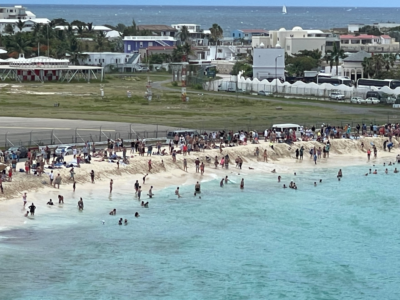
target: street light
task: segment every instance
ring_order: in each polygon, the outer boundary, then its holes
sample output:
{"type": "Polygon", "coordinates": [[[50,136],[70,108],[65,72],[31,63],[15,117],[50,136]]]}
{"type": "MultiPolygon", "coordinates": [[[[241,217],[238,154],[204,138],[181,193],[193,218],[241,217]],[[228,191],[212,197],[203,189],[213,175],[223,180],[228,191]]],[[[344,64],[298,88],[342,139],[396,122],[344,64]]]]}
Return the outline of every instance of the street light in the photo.
{"type": "Polygon", "coordinates": [[[275,72],[276,88],[276,93],[278,93],[278,89],[277,78],[277,59],[280,57],[282,57],[282,55],[278,55],[275,59],[275,72]]]}

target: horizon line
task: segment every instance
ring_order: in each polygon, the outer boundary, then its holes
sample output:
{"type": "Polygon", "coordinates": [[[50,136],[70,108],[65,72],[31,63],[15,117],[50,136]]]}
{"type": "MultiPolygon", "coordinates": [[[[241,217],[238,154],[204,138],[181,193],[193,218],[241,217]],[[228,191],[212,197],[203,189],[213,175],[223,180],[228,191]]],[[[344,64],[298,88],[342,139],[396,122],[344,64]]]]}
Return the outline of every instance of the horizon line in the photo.
{"type": "Polygon", "coordinates": [[[400,8],[400,6],[354,6],[356,5],[350,6],[312,6],[284,5],[286,4],[278,5],[270,5],[266,6],[254,5],[171,5],[149,4],[91,4],[81,4],[77,3],[73,4],[43,3],[34,3],[30,4],[1,4],[1,6],[9,6],[7,5],[13,6],[17,5],[28,6],[32,5],[61,6],[131,6],[164,7],[233,7],[231,6],[238,7],[280,7],[284,6],[294,8],[302,8],[306,7],[311,8],[400,8]]]}

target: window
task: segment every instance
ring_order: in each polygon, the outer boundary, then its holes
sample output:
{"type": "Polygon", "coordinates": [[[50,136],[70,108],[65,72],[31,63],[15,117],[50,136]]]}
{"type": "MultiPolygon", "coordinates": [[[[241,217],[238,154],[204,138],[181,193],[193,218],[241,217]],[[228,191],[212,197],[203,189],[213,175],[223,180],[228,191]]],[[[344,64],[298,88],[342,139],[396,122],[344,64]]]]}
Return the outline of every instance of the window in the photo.
{"type": "Polygon", "coordinates": [[[153,46],[153,42],[149,42],[148,45],[149,47],[153,46]]]}
{"type": "Polygon", "coordinates": [[[131,45],[129,43],[127,47],[128,51],[131,51],[131,45]]]}
{"type": "Polygon", "coordinates": [[[143,46],[143,42],[140,42],[140,46],[142,49],[143,46]]]}

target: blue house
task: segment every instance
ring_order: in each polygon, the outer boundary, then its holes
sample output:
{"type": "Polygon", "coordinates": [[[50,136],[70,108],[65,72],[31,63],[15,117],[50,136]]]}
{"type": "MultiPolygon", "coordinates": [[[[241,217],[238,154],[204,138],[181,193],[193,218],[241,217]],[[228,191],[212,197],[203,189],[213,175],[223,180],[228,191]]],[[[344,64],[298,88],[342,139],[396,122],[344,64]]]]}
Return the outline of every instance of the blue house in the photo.
{"type": "Polygon", "coordinates": [[[232,35],[233,39],[242,39],[246,40],[251,41],[253,35],[254,36],[269,36],[269,32],[267,30],[261,29],[237,29],[232,32],[232,35]]]}
{"type": "Polygon", "coordinates": [[[127,53],[137,52],[141,49],[147,49],[148,47],[161,46],[166,47],[175,46],[176,42],[176,38],[169,36],[127,36],[123,38],[124,48],[124,52],[127,53]]]}

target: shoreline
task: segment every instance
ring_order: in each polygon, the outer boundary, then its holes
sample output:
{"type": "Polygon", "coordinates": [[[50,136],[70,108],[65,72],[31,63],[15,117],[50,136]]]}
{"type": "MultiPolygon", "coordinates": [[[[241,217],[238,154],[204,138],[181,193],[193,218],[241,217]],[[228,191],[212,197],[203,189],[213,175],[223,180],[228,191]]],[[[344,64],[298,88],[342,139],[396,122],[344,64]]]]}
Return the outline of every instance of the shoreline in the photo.
{"type": "MultiPolygon", "coordinates": [[[[5,182],[6,197],[0,193],[0,231],[22,226],[26,221],[23,215],[26,211],[22,206],[22,192],[28,192],[27,207],[33,202],[43,206],[51,198],[56,205],[58,194],[64,195],[66,202],[78,201],[79,197],[84,197],[95,192],[104,192],[104,197],[112,198],[109,193],[109,180],[114,179],[113,193],[134,194],[133,184],[137,179],[142,186],[142,178],[147,173],[148,159],[152,160],[153,169],[146,179],[146,184],[141,188],[147,202],[147,193],[151,185],[156,195],[158,191],[173,186],[181,186],[194,185],[197,181],[204,182],[224,177],[233,173],[239,173],[243,172],[243,176],[267,174],[276,168],[276,176],[316,168],[340,168],[348,166],[360,166],[364,164],[369,168],[384,161],[395,161],[395,157],[399,152],[399,142],[393,139],[394,146],[392,152],[382,151],[383,138],[363,138],[359,140],[350,140],[340,139],[331,141],[330,158],[318,159],[316,167],[310,157],[308,150],[315,145],[317,148],[323,144],[316,142],[296,142],[290,146],[283,143],[274,145],[274,151],[269,147],[269,143],[262,141],[258,144],[224,148],[221,155],[218,149],[196,152],[186,156],[178,155],[177,162],[173,164],[171,156],[145,156],[141,157],[137,155],[130,159],[130,164],[117,169],[116,163],[98,162],[93,158],[91,164],[82,164],[80,168],[75,168],[76,193],[72,189],[72,182],[69,178],[69,168],[55,169],[55,175],[60,173],[63,179],[59,190],[50,186],[48,175],[44,173],[41,177],[18,172],[11,183],[5,182]],[[213,157],[229,154],[232,162],[228,170],[220,168],[215,169],[213,157]],[[362,151],[360,146],[361,142],[368,146],[372,140],[378,148],[378,157],[367,162],[366,150],[362,151]],[[194,161],[197,157],[205,163],[205,174],[195,173],[194,161]],[[305,149],[303,161],[296,160],[294,150],[303,146],[305,149]],[[236,169],[234,160],[239,155],[243,160],[243,170],[236,169]],[[95,184],[91,184],[89,173],[92,168],[95,172],[95,184]],[[262,153],[265,148],[268,153],[268,162],[263,162],[262,153]],[[188,172],[183,171],[183,158],[188,160],[188,172]],[[254,153],[257,146],[260,150],[260,156],[257,161],[254,153]],[[206,155],[212,158],[210,163],[206,163],[206,155]],[[165,163],[163,168],[161,164],[162,159],[165,163]],[[47,184],[43,184],[45,180],[47,184]]],[[[66,162],[71,156],[66,156],[66,162]]],[[[18,164],[18,169],[23,162],[18,164]]],[[[45,172],[51,172],[47,168],[45,172]]]]}

